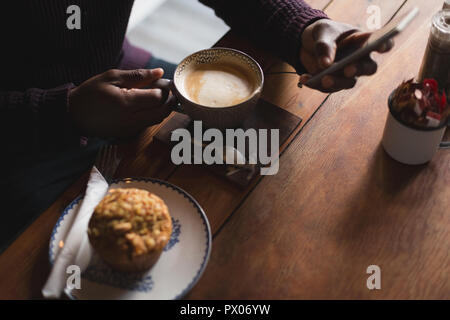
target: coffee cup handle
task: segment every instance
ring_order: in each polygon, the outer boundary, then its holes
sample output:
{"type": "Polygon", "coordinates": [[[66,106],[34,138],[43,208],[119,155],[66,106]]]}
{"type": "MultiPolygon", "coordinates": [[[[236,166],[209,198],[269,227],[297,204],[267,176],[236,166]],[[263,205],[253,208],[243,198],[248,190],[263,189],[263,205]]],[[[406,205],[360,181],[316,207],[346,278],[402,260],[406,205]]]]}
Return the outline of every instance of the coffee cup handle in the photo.
{"type": "Polygon", "coordinates": [[[185,113],[181,106],[181,105],[176,97],[173,93],[174,85],[173,80],[165,79],[160,79],[154,82],[153,82],[150,88],[156,88],[162,90],[163,94],[163,101],[166,101],[165,104],[171,107],[173,111],[175,111],[181,113],[185,113]],[[172,92],[172,95],[169,94],[172,92]]]}
{"type": "Polygon", "coordinates": [[[442,149],[450,149],[450,141],[444,141],[440,143],[439,148],[442,149]]]}

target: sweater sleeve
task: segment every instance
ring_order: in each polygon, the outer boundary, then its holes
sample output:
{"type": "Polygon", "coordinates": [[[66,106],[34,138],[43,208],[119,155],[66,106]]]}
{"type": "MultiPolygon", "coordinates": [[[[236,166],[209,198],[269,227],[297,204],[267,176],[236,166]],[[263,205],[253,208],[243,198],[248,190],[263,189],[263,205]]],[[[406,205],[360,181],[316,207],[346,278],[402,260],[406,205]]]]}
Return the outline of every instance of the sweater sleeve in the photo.
{"type": "Polygon", "coordinates": [[[299,55],[301,43],[301,35],[304,29],[310,24],[319,19],[328,18],[324,12],[312,8],[302,0],[199,0],[204,4],[214,9],[217,16],[223,19],[232,29],[237,30],[262,47],[270,51],[283,60],[295,67],[298,73],[302,73],[306,71],[300,62],[299,55]]]}
{"type": "Polygon", "coordinates": [[[0,90],[0,123],[2,140],[6,142],[2,145],[7,148],[6,152],[17,155],[49,149],[60,148],[68,144],[79,143],[79,134],[72,125],[68,117],[67,108],[67,99],[69,90],[75,86],[70,83],[59,87],[47,90],[36,88],[31,88],[24,91],[6,91],[0,90]]]}

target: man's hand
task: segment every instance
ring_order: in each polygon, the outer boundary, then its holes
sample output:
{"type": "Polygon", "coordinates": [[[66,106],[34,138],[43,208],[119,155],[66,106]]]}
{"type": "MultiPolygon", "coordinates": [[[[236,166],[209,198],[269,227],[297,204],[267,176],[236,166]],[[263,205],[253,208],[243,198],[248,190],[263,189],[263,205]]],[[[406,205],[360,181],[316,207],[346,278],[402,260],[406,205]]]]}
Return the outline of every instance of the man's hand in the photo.
{"type": "MultiPolygon", "coordinates": [[[[304,84],[313,75],[327,68],[335,61],[336,55],[342,52],[349,52],[363,46],[370,36],[370,33],[359,32],[354,26],[326,19],[321,19],[306,27],[302,35],[302,44],[300,54],[300,60],[310,74],[302,75],[300,82],[304,84]]],[[[355,63],[346,66],[343,70],[331,75],[324,76],[321,80],[321,84],[313,88],[325,92],[334,92],[339,90],[352,88],[356,83],[358,76],[371,75],[375,73],[377,69],[377,63],[368,56],[367,57],[355,63]]],[[[381,46],[377,51],[381,53],[389,51],[393,46],[393,41],[388,41],[381,46]]]]}
{"type": "Polygon", "coordinates": [[[158,89],[141,89],[150,85],[155,81],[161,78],[164,72],[162,69],[140,69],[127,71],[119,70],[111,70],[87,80],[79,86],[71,90],[68,97],[68,111],[74,123],[82,133],[89,136],[108,137],[125,137],[134,135],[147,127],[160,122],[171,113],[170,106],[164,104],[162,91],[158,89]]]}

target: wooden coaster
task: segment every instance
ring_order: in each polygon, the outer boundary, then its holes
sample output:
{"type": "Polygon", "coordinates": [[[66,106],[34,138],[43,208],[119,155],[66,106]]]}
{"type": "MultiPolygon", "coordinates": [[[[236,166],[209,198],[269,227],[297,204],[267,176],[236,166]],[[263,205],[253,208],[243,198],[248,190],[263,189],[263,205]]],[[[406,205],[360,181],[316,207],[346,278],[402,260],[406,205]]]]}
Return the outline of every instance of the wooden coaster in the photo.
{"type": "MultiPolygon", "coordinates": [[[[301,123],[302,119],[291,113],[264,100],[260,99],[253,115],[247,118],[241,127],[244,131],[251,128],[256,129],[279,129],[279,147],[283,144],[295,128],[301,123]]],[[[259,163],[255,165],[247,164],[243,166],[239,166],[223,164],[203,165],[209,170],[241,186],[245,186],[249,184],[254,177],[260,174],[260,169],[262,165],[259,163]]],[[[158,132],[154,138],[171,147],[178,142],[171,142],[171,136],[173,131],[179,128],[184,128],[190,131],[193,138],[193,122],[189,116],[177,112],[158,132]]],[[[268,133],[267,146],[268,154],[270,154],[270,133],[268,133]]],[[[249,151],[248,141],[246,141],[246,156],[248,161],[248,149],[249,151]]],[[[202,128],[204,132],[208,128],[202,128]]]]}

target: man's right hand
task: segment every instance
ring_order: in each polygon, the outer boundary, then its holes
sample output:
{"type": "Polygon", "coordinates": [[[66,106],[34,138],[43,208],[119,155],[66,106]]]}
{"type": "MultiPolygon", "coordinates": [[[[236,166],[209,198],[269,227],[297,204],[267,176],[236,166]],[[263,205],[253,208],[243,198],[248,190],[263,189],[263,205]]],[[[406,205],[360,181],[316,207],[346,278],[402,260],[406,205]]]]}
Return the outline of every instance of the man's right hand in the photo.
{"type": "Polygon", "coordinates": [[[149,126],[159,123],[170,114],[171,108],[162,101],[164,95],[160,89],[143,89],[162,77],[164,70],[159,69],[117,70],[111,70],[91,78],[69,92],[68,101],[68,111],[74,123],[82,133],[88,136],[107,137],[127,137],[136,134],[149,126]]]}

